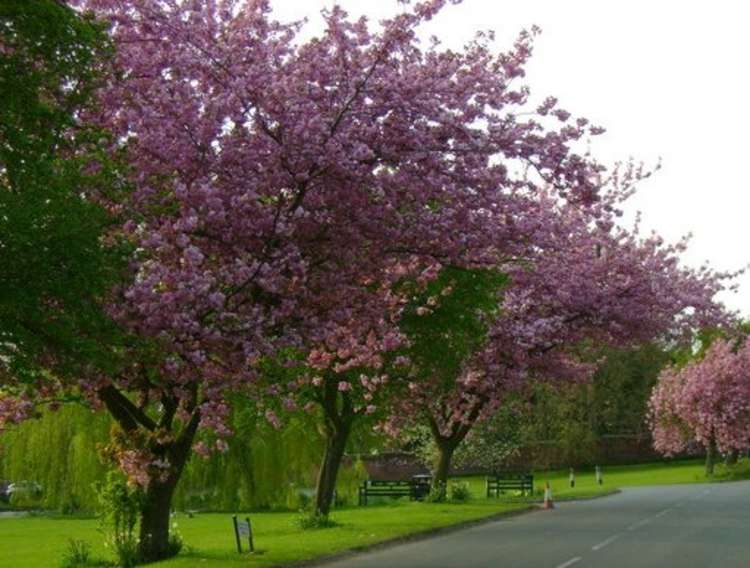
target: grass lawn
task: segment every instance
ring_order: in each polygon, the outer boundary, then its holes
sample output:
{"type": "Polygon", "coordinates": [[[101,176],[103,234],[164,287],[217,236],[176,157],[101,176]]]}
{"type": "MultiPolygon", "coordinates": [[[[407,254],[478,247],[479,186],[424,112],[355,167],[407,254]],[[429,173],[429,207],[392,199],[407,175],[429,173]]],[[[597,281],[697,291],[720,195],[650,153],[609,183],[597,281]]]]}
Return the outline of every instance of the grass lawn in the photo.
{"type": "MultiPolygon", "coordinates": [[[[655,463],[625,466],[612,466],[603,468],[603,486],[596,485],[594,470],[586,470],[576,471],[576,484],[574,489],[569,488],[569,470],[535,473],[535,489],[539,491],[543,490],[545,481],[549,481],[555,498],[559,499],[574,498],[600,493],[602,488],[612,490],[618,488],[632,486],[695,483],[704,483],[709,481],[705,475],[704,461],[700,460],[688,460],[668,463],[655,463]]],[[[484,490],[484,478],[476,478],[471,481],[473,494],[484,490]]]]}
{"type": "MultiPolygon", "coordinates": [[[[256,546],[262,553],[251,556],[241,556],[236,553],[230,514],[198,514],[192,518],[179,514],[175,518],[188,549],[174,559],[159,563],[158,567],[266,567],[309,559],[349,549],[354,549],[413,534],[527,508],[530,501],[519,499],[484,499],[484,477],[463,478],[469,483],[474,498],[467,503],[457,504],[414,503],[403,501],[370,506],[366,508],[354,507],[337,510],[332,515],[339,527],[303,531],[295,525],[296,513],[251,513],[256,546]]],[[[102,539],[95,520],[47,516],[33,516],[20,518],[0,518],[0,568],[56,567],[70,537],[91,542],[93,556],[103,559],[111,558],[101,544],[102,539]]],[[[585,498],[609,492],[621,487],[643,485],[705,482],[702,463],[698,461],[604,468],[604,485],[598,486],[595,481],[593,471],[578,471],[575,489],[568,488],[568,471],[538,473],[534,476],[537,490],[542,489],[545,481],[549,481],[556,499],[585,498]]]]}
{"type": "MultiPolygon", "coordinates": [[[[230,514],[212,513],[198,514],[191,518],[179,513],[175,519],[189,549],[173,559],[157,565],[167,567],[190,567],[197,566],[231,568],[243,566],[264,567],[312,558],[347,549],[361,547],[410,534],[478,519],[504,512],[526,509],[529,503],[478,500],[464,504],[431,504],[402,501],[388,504],[337,510],[332,516],[340,525],[333,528],[302,531],[295,525],[296,513],[253,513],[248,515],[252,520],[256,547],[263,553],[244,558],[236,552],[230,514]]],[[[93,557],[111,558],[100,544],[102,539],[97,530],[97,521],[90,519],[70,519],[43,516],[0,520],[0,566],[10,568],[55,567],[69,538],[85,539],[93,544],[93,557]]]]}

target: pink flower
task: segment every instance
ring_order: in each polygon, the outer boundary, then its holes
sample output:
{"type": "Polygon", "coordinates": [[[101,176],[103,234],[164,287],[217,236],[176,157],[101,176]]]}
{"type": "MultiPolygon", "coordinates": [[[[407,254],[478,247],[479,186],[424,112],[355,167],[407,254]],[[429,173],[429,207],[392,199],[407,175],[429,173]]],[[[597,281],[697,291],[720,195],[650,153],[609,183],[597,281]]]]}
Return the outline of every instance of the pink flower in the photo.
{"type": "Polygon", "coordinates": [[[277,429],[277,430],[281,428],[282,424],[281,420],[279,419],[277,415],[273,410],[267,409],[265,413],[265,416],[268,422],[271,424],[273,428],[277,429]]]}
{"type": "Polygon", "coordinates": [[[394,359],[394,365],[397,366],[406,366],[410,364],[410,360],[409,357],[405,356],[399,356],[394,359]]]}
{"type": "Polygon", "coordinates": [[[329,367],[331,363],[334,359],[334,355],[326,351],[318,349],[311,351],[308,357],[308,364],[312,367],[318,369],[325,369],[329,367]]]}
{"type": "Polygon", "coordinates": [[[210,451],[207,445],[203,441],[199,441],[193,445],[193,450],[200,456],[206,459],[210,456],[210,451]]]}

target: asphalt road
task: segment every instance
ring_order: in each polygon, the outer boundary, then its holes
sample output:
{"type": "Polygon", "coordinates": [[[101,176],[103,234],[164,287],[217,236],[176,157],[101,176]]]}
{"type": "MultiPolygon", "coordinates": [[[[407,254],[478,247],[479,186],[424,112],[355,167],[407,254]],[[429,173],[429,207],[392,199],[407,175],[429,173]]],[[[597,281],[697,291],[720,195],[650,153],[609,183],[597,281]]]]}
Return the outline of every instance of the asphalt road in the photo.
{"type": "Polygon", "coordinates": [[[496,521],[437,537],[352,556],[326,565],[330,568],[578,568],[746,568],[750,567],[750,482],[704,485],[684,485],[632,488],[613,496],[590,501],[559,503],[554,511],[540,511],[496,521]]]}

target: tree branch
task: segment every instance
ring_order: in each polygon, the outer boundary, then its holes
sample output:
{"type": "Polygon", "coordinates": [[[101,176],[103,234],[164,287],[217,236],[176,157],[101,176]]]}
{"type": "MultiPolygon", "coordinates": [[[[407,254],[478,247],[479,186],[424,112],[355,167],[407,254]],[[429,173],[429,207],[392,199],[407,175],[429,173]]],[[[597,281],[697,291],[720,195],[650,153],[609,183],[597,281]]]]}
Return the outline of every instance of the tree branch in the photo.
{"type": "Polygon", "coordinates": [[[111,384],[98,390],[98,396],[105,404],[108,410],[124,430],[131,432],[142,426],[150,431],[154,431],[158,426],[143,410],[139,408],[111,384]]]}

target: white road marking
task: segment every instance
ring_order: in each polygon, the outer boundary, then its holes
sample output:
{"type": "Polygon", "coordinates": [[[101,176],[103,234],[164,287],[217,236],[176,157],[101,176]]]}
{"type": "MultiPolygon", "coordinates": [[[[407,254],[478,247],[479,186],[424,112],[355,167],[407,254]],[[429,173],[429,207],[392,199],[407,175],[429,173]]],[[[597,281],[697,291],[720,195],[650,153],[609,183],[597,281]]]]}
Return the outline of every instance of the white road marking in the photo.
{"type": "Polygon", "coordinates": [[[651,522],[652,518],[647,518],[630,525],[627,530],[632,531],[651,522]]]}
{"type": "Polygon", "coordinates": [[[557,566],[556,568],[567,568],[578,562],[583,558],[580,557],[575,557],[557,566]]]}
{"type": "Polygon", "coordinates": [[[632,531],[670,512],[675,508],[671,507],[661,511],[650,517],[648,517],[630,525],[627,529],[628,531],[632,531]]]}
{"type": "Polygon", "coordinates": [[[609,538],[592,547],[592,551],[597,551],[603,548],[617,539],[621,535],[617,534],[609,538]]]}
{"type": "Polygon", "coordinates": [[[703,497],[711,493],[711,490],[706,490],[701,493],[691,498],[693,500],[701,499],[703,497]]]}

